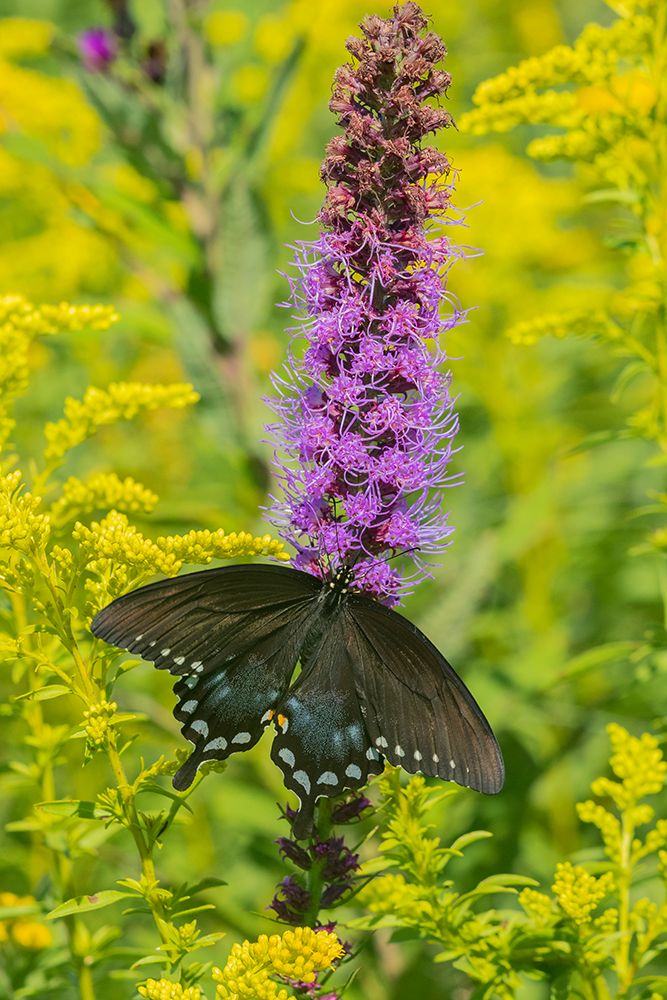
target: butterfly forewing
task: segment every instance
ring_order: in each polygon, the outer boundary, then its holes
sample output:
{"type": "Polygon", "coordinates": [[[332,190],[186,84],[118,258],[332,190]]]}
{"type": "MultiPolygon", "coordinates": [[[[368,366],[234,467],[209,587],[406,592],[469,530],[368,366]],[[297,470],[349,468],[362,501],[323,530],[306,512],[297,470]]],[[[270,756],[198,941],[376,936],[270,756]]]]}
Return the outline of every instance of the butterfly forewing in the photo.
{"type": "Polygon", "coordinates": [[[280,567],[249,565],[203,571],[149,585],[121,598],[102,610],[91,623],[94,634],[113,644],[139,654],[181,678],[174,687],[179,700],[174,712],[186,736],[196,749],[174,778],[175,787],[188,788],[198,768],[207,759],[224,759],[234,752],[249,749],[260,737],[270,712],[284,696],[313,615],[320,587],[311,576],[280,567]]]}
{"type": "Polygon", "coordinates": [[[488,793],[498,792],[503,784],[504,768],[500,749],[488,723],[472,695],[444,657],[419,629],[402,616],[361,595],[352,595],[345,607],[346,631],[354,634],[356,653],[353,657],[355,683],[371,742],[390,762],[412,773],[419,771],[488,793]]]}
{"type": "Polygon", "coordinates": [[[300,814],[294,826],[295,835],[302,836],[309,831],[316,798],[338,794],[346,788],[358,788],[366,784],[369,775],[381,772],[385,764],[379,752],[371,747],[355,686],[350,646],[343,616],[338,614],[329,619],[321,642],[302,665],[302,673],[281,704],[280,711],[283,724],[279,725],[272,749],[272,759],[283,770],[285,785],[297,794],[301,802],[300,814]]]}

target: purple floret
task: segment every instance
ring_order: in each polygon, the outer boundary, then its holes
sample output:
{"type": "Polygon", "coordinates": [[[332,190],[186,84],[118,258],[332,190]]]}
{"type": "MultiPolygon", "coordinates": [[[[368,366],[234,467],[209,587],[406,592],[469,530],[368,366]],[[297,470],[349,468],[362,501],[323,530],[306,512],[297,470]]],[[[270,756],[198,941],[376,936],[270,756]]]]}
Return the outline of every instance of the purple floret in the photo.
{"type": "Polygon", "coordinates": [[[363,38],[351,37],[346,44],[355,61],[338,70],[330,105],[345,133],[330,141],[321,172],[328,190],[320,215],[321,237],[294,245],[294,274],[288,278],[297,322],[294,339],[307,344],[304,352],[293,351],[282,373],[273,379],[277,396],[270,402],[279,421],[270,427],[284,498],[272,498],[272,521],[296,549],[295,566],[326,579],[342,566],[354,566],[353,587],[392,605],[430,572],[427,557],[444,551],[452,531],[442,507],[443,490],[457,481],[448,471],[458,426],[441,337],[464,317],[443,285],[449,266],[462,255],[443,230],[449,208],[452,191],[449,162],[441,152],[421,144],[426,134],[452,124],[449,114],[430,101],[445,94],[451,78],[438,66],[446,51],[438,36],[423,32],[428,22],[415,3],[395,7],[393,18],[367,17],[362,24],[363,38]],[[406,557],[400,565],[388,559],[402,552],[406,557]]]}
{"type": "Polygon", "coordinates": [[[78,37],[77,42],[82,59],[87,69],[92,72],[103,72],[115,59],[117,55],[117,43],[114,34],[105,28],[95,27],[83,31],[78,37]]]}

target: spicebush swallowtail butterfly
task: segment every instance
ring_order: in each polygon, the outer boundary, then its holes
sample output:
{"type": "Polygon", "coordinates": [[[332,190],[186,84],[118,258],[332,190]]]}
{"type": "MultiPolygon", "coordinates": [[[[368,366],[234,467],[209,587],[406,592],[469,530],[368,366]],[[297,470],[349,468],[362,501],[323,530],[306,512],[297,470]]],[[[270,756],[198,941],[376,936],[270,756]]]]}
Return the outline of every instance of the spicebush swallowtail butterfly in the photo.
{"type": "Polygon", "coordinates": [[[177,676],[175,716],[195,750],[172,779],[175,789],[187,789],[203,761],[221,760],[255,745],[270,722],[277,729],[270,755],[283,773],[285,785],[299,796],[301,807],[295,833],[303,836],[311,829],[315,800],[365,785],[369,776],[382,771],[385,759],[411,773],[419,771],[488,793],[498,793],[505,777],[502,756],[490,726],[470,692],[438,650],[413,623],[368,596],[348,589],[352,571],[344,569],[325,582],[307,573],[281,566],[251,564],[211,569],[153,583],[117,599],[97,614],[91,626],[95,636],[138,655],[177,676]]]}

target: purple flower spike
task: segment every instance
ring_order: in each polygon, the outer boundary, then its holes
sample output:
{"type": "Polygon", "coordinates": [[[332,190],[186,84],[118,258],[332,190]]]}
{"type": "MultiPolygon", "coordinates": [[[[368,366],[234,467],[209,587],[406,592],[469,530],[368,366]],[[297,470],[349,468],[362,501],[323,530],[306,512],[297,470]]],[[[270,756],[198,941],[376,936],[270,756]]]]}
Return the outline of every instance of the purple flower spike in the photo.
{"type": "Polygon", "coordinates": [[[96,27],[88,29],[80,34],[77,39],[80,54],[86,69],[92,72],[104,72],[115,59],[117,54],[117,44],[114,35],[105,28],[96,27]]]}
{"type": "Polygon", "coordinates": [[[447,51],[438,36],[425,32],[427,20],[416,3],[403,3],[386,19],[370,15],[361,24],[362,38],[352,37],[345,43],[354,60],[337,71],[330,107],[344,131],[330,141],[321,174],[328,190],[320,215],[320,239],[294,245],[294,274],[288,277],[297,321],[294,337],[308,343],[302,357],[292,354],[282,374],[273,380],[277,395],[270,404],[280,420],[270,427],[284,499],[273,498],[272,521],[297,551],[294,566],[326,579],[342,566],[354,567],[353,586],[392,606],[430,571],[424,557],[443,551],[452,531],[442,507],[443,489],[455,483],[448,471],[458,424],[440,336],[464,318],[442,283],[449,266],[461,255],[441,226],[461,221],[447,216],[452,190],[449,162],[443,154],[421,143],[427,134],[453,124],[449,114],[430,102],[446,93],[451,77],[438,66],[447,51]],[[403,568],[387,561],[396,554],[408,555],[412,564],[403,568]]]}

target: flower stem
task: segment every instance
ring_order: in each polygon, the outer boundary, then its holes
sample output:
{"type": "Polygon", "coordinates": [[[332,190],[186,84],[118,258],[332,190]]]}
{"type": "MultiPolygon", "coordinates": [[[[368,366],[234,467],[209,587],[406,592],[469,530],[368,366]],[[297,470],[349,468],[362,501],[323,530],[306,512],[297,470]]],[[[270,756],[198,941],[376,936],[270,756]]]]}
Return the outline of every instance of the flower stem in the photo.
{"type": "MultiPolygon", "coordinates": [[[[308,874],[307,887],[310,898],[309,907],[304,917],[304,926],[315,927],[319,921],[319,914],[324,884],[324,872],[328,859],[325,857],[314,862],[308,874]]],[[[330,836],[332,825],[333,799],[321,798],[316,806],[315,821],[315,830],[313,836],[313,841],[324,841],[330,836]]]]}

